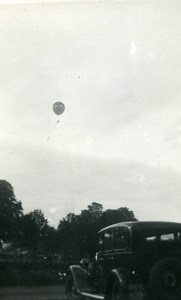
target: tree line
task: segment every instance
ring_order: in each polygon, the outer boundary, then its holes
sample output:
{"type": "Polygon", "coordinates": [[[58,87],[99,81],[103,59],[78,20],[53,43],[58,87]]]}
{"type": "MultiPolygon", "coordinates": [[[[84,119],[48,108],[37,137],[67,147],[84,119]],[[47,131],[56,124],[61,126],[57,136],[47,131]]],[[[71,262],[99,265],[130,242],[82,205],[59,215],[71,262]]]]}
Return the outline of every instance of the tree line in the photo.
{"type": "Polygon", "coordinates": [[[133,211],[126,207],[121,207],[117,209],[109,209],[105,210],[101,204],[94,202],[89,205],[78,214],[70,213],[60,220],[57,228],[50,226],[42,211],[37,209],[25,214],[23,210],[22,203],[16,199],[12,185],[7,180],[0,180],[0,251],[1,255],[5,251],[3,247],[4,243],[11,243],[11,249],[13,254],[18,256],[26,255],[33,260],[35,260],[39,257],[50,259],[55,255],[59,256],[63,261],[68,263],[73,261],[78,260],[82,257],[90,257],[94,256],[97,248],[97,232],[102,228],[117,222],[130,221],[135,221],[136,219],[133,211]]]}

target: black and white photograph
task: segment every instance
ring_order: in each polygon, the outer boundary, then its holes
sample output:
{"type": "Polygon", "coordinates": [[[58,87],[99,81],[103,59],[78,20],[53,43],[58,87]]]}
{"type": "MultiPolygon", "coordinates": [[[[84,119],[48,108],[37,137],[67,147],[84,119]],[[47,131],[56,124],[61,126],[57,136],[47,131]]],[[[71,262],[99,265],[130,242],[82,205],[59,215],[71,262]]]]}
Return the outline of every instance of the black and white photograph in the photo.
{"type": "Polygon", "coordinates": [[[181,2],[162,0],[78,1],[0,0],[0,300],[181,300],[181,82],[181,2]]]}

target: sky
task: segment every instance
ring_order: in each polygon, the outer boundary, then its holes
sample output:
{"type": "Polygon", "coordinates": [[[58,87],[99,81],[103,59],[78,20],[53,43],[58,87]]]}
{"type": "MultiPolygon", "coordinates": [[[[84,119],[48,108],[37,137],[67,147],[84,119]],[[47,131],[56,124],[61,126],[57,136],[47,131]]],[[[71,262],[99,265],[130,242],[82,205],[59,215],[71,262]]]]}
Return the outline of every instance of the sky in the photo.
{"type": "Polygon", "coordinates": [[[70,212],[78,213],[94,201],[103,205],[104,209],[116,209],[125,206],[134,211],[136,217],[140,220],[180,221],[181,209],[181,89],[180,81],[181,65],[181,1],[93,1],[83,2],[35,3],[29,1],[19,4],[3,4],[1,0],[0,7],[0,141],[0,178],[8,181],[12,184],[17,200],[21,200],[25,214],[35,209],[41,209],[51,225],[56,227],[60,219],[70,212]],[[52,111],[52,105],[58,101],[64,102],[65,112],[59,117],[52,111]]]}

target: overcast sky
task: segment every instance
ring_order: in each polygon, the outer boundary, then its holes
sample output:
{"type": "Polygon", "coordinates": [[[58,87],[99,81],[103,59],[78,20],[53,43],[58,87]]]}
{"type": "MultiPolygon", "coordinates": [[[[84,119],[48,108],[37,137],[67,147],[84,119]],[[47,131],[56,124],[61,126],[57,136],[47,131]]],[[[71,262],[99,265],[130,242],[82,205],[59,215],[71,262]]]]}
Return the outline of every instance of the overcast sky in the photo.
{"type": "Polygon", "coordinates": [[[0,168],[0,179],[5,179],[13,185],[17,199],[21,200],[25,213],[37,209],[41,209],[52,225],[56,226],[61,218],[70,212],[78,213],[92,202],[101,203],[105,209],[125,206],[133,210],[139,220],[167,220],[180,221],[181,209],[181,88],[180,80],[181,66],[181,1],[140,1],[102,2],[88,2],[29,4],[10,5],[0,4],[0,168]],[[52,106],[55,101],[62,101],[65,105],[65,112],[60,117],[56,128],[57,116],[53,113],[52,106]]]}

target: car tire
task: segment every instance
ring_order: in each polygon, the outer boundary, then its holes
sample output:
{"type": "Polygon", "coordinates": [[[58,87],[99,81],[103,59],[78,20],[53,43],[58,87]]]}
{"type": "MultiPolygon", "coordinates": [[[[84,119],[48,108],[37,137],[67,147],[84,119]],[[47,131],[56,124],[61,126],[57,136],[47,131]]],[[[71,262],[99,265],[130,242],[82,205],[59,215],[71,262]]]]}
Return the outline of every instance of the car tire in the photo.
{"type": "Polygon", "coordinates": [[[154,300],[180,300],[181,298],[181,261],[175,258],[164,258],[155,263],[150,272],[149,281],[150,288],[152,296],[154,300]]]}
{"type": "Polygon", "coordinates": [[[121,287],[121,285],[118,280],[119,279],[115,279],[113,282],[110,293],[110,300],[128,300],[128,293],[122,289],[124,288],[121,287]]]}
{"type": "Polygon", "coordinates": [[[71,273],[70,275],[67,276],[65,283],[65,290],[66,296],[68,300],[82,300],[85,298],[79,294],[76,290],[74,283],[73,277],[71,273]]]}

